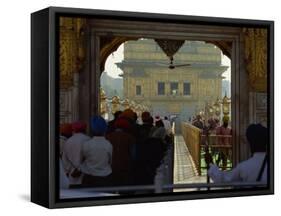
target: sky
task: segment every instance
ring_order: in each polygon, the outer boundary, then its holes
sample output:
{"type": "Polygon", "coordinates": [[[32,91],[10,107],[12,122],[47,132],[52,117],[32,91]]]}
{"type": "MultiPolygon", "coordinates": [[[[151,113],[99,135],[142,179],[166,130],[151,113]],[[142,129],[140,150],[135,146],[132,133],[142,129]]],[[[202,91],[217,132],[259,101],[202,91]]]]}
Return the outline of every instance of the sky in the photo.
{"type": "MultiPolygon", "coordinates": [[[[121,44],[117,50],[110,55],[106,61],[105,66],[105,70],[109,76],[116,78],[120,78],[119,75],[123,73],[122,70],[117,67],[115,63],[120,62],[124,59],[123,58],[124,44],[121,44]]],[[[223,75],[227,81],[231,79],[231,75],[230,59],[226,56],[222,54],[222,65],[224,65],[229,66],[228,70],[224,73],[223,74],[223,75]]]]}
{"type": "Polygon", "coordinates": [[[222,76],[226,77],[225,79],[230,81],[231,79],[231,63],[230,59],[226,56],[222,54],[222,63],[221,61],[222,65],[230,66],[229,67],[222,75],[222,76]]]}
{"type": "Polygon", "coordinates": [[[123,73],[121,69],[119,69],[115,63],[120,62],[122,61],[124,57],[123,53],[124,49],[124,44],[121,44],[118,49],[109,56],[106,61],[105,66],[105,70],[109,76],[116,78],[120,78],[119,75],[123,73]]]}

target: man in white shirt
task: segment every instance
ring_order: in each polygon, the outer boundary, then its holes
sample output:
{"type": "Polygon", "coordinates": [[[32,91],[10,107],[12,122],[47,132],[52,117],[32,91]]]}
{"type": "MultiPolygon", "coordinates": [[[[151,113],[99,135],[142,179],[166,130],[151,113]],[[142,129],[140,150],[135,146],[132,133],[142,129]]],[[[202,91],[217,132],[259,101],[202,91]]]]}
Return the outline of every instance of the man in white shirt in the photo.
{"type": "Polygon", "coordinates": [[[268,132],[267,129],[260,124],[252,124],[247,128],[246,135],[248,142],[249,142],[252,154],[252,157],[247,160],[240,163],[231,171],[222,171],[215,165],[211,164],[209,169],[208,174],[215,183],[230,182],[254,182],[258,181],[262,183],[267,183],[267,176],[266,153],[267,137],[268,132]]]}
{"type": "Polygon", "coordinates": [[[61,124],[59,129],[60,131],[59,146],[60,144],[60,157],[62,156],[63,152],[64,145],[67,139],[71,137],[72,135],[72,124],[68,123],[64,123],[62,124],[61,124]]]}
{"type": "Polygon", "coordinates": [[[91,127],[94,135],[92,139],[89,140],[82,145],[82,153],[83,161],[79,169],[84,175],[82,181],[82,186],[92,187],[107,186],[112,184],[111,173],[112,175],[112,170],[111,166],[112,160],[112,153],[113,149],[111,144],[104,136],[107,130],[107,125],[105,120],[100,116],[96,116],[91,119],[91,127]]]}
{"type": "Polygon", "coordinates": [[[112,171],[111,167],[112,153],[112,147],[111,143],[107,140],[106,140],[104,136],[94,136],[93,138],[83,144],[82,151],[83,156],[85,159],[80,167],[82,172],[89,175],[94,176],[98,176],[102,177],[110,175],[112,171]]]}
{"type": "Polygon", "coordinates": [[[79,167],[82,161],[81,152],[82,144],[91,139],[90,138],[89,136],[85,135],[86,128],[86,124],[83,122],[74,122],[72,125],[73,134],[65,143],[63,151],[62,158],[65,170],[67,175],[69,179],[69,183],[71,187],[73,186],[80,185],[82,182],[82,175],[78,177],[74,177],[71,175],[74,170],[79,167]]]}

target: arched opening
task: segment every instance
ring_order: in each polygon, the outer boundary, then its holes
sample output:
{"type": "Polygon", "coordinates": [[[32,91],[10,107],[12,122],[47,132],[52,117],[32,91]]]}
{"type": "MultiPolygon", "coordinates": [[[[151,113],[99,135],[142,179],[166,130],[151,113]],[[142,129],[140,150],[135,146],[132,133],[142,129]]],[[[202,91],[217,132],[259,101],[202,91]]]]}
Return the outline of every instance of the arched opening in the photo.
{"type": "Polygon", "coordinates": [[[112,52],[105,60],[104,70],[101,74],[100,84],[101,88],[100,95],[100,113],[108,121],[112,121],[116,111],[123,111],[130,108],[137,114],[137,125],[143,126],[141,114],[148,111],[154,119],[154,125],[157,120],[167,121],[170,126],[166,126],[167,134],[171,133],[173,138],[173,151],[170,156],[173,162],[167,173],[174,175],[167,177],[166,182],[176,183],[206,182],[206,162],[204,158],[206,154],[204,145],[210,145],[209,149],[214,161],[226,169],[230,169],[232,165],[232,148],[231,143],[225,147],[221,146],[213,140],[218,139],[218,129],[223,123],[223,119],[228,118],[229,129],[231,130],[231,66],[230,59],[223,54],[222,50],[213,44],[202,41],[185,41],[173,56],[173,63],[155,40],[142,38],[137,40],[128,40],[119,45],[112,46],[112,52]],[[192,140],[189,136],[198,131],[201,145],[197,150],[193,148],[196,139],[192,140]],[[204,133],[208,131],[210,137],[207,141],[212,143],[205,143],[204,133]],[[198,157],[194,151],[200,151],[198,157]],[[195,120],[200,115],[200,121],[195,120]],[[223,153],[225,158],[221,159],[223,153]]]}

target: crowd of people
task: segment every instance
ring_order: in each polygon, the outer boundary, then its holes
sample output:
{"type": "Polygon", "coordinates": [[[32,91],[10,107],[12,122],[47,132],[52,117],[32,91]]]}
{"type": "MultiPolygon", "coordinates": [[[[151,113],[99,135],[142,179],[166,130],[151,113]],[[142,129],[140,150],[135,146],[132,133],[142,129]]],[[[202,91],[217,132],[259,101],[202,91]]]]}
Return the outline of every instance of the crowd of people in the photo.
{"type": "Polygon", "coordinates": [[[232,130],[229,126],[229,117],[225,115],[222,119],[222,123],[220,126],[220,122],[218,118],[212,118],[212,117],[207,120],[203,121],[201,116],[197,114],[196,118],[193,119],[192,124],[196,127],[200,129],[201,129],[202,133],[201,144],[205,145],[207,141],[209,147],[210,146],[214,145],[218,147],[212,147],[212,153],[216,158],[216,164],[221,164],[223,170],[227,169],[227,160],[232,158],[231,157],[231,148],[228,147],[231,146],[231,140],[232,130]]]}
{"type": "Polygon", "coordinates": [[[266,153],[267,152],[268,134],[268,129],[260,124],[252,124],[247,127],[246,134],[247,140],[249,144],[252,155],[249,159],[242,162],[237,165],[234,169],[227,171],[220,170],[216,164],[210,164],[210,169],[208,170],[208,174],[215,183],[232,182],[259,182],[263,184],[267,184],[267,172],[268,174],[267,167],[268,157],[266,153]]]}
{"type": "Polygon", "coordinates": [[[149,112],[143,112],[141,116],[141,123],[139,123],[137,114],[130,109],[115,112],[113,121],[106,122],[104,118],[100,116],[95,116],[91,118],[90,128],[92,137],[86,134],[87,125],[83,122],[79,121],[69,124],[62,124],[60,127],[60,149],[61,175],[65,175],[60,179],[67,181],[67,187],[73,188],[78,187],[100,187],[113,186],[136,185],[149,185],[154,184],[154,180],[157,169],[160,165],[167,150],[171,144],[173,138],[170,121],[166,118],[161,119],[160,116],[153,117],[149,112]]]}
{"type": "Polygon", "coordinates": [[[231,145],[231,140],[232,130],[229,126],[229,117],[225,116],[222,120],[222,125],[219,125],[219,120],[215,118],[211,118],[207,120],[203,121],[201,116],[197,115],[192,121],[192,124],[196,127],[200,129],[204,138],[203,141],[203,145],[207,141],[207,144],[210,145],[214,144],[221,147],[217,148],[215,147],[211,149],[212,153],[218,156],[215,161],[211,159],[210,167],[208,171],[208,174],[214,182],[218,183],[227,182],[258,182],[267,183],[267,156],[266,151],[268,139],[268,133],[267,128],[260,124],[250,124],[246,131],[246,135],[247,139],[252,155],[248,160],[243,161],[231,170],[225,171],[227,167],[227,160],[230,159],[231,161],[231,153],[232,148],[223,148],[231,145]],[[211,139],[212,135],[215,135],[213,140],[211,139]],[[207,136],[208,140],[206,140],[207,136]]]}
{"type": "MultiPolygon", "coordinates": [[[[141,114],[141,123],[139,123],[137,114],[130,109],[122,111],[117,111],[114,115],[114,120],[107,122],[102,116],[95,116],[91,118],[89,127],[91,132],[87,129],[88,125],[84,122],[79,121],[60,125],[60,178],[61,188],[98,187],[138,185],[154,185],[157,170],[160,166],[167,151],[171,146],[173,142],[173,134],[171,124],[167,117],[162,118],[158,116],[153,117],[148,111],[141,114]]],[[[218,151],[218,160],[222,160],[222,171],[218,166],[220,161],[210,164],[210,168],[208,174],[214,182],[251,181],[266,181],[266,155],[267,129],[260,124],[256,125],[250,125],[247,130],[246,135],[252,151],[252,158],[239,164],[232,171],[224,171],[228,157],[228,152],[223,148],[218,151]]],[[[201,129],[202,133],[220,135],[231,135],[232,132],[228,125],[229,119],[225,117],[221,126],[214,118],[204,123],[198,116],[193,120],[193,125],[201,129]]],[[[224,145],[230,144],[231,138],[222,136],[219,140],[219,144],[224,145]]],[[[148,190],[144,192],[152,192],[148,190]]]]}

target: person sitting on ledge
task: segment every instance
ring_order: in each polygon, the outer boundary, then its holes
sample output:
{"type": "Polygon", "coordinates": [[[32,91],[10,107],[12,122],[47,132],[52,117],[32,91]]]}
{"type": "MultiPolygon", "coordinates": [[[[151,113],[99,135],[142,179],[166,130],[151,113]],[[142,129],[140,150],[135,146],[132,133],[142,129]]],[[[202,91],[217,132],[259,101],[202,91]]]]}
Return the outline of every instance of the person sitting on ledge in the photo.
{"type": "Polygon", "coordinates": [[[240,163],[231,171],[221,171],[215,164],[210,164],[210,169],[208,170],[208,174],[212,180],[216,183],[229,182],[256,182],[267,183],[267,163],[266,165],[267,160],[266,151],[268,132],[266,128],[260,124],[250,124],[246,131],[246,136],[249,143],[252,154],[252,157],[247,160],[240,163]]]}

